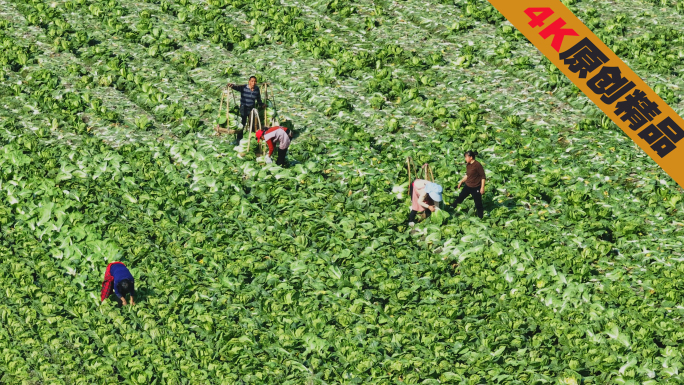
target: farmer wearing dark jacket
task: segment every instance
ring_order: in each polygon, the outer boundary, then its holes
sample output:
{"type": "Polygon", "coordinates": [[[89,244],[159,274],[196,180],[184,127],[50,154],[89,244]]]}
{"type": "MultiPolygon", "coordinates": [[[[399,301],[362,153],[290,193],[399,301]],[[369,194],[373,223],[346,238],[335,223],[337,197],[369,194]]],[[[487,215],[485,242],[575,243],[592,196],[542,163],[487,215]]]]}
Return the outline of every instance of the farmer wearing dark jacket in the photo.
{"type": "Polygon", "coordinates": [[[114,292],[121,301],[123,305],[128,305],[124,295],[130,294],[130,304],[135,305],[134,296],[135,292],[134,287],[134,278],[126,266],[120,262],[113,262],[107,266],[101,292],[101,301],[103,301],[114,292]]]}
{"type": "MultiPolygon", "coordinates": [[[[256,84],[258,79],[254,76],[251,76],[247,85],[236,85],[231,82],[227,86],[241,93],[240,105],[241,125],[243,129],[251,112],[254,107],[259,107],[263,104],[260,93],[260,89],[256,84]]],[[[237,137],[238,141],[242,139],[244,131],[240,130],[237,133],[237,137]]]]}
{"type": "Polygon", "coordinates": [[[486,178],[484,170],[482,166],[475,158],[477,156],[477,152],[473,151],[467,151],[464,155],[466,163],[466,175],[458,184],[459,189],[464,182],[465,184],[460,194],[456,199],[453,205],[455,207],[466,199],[468,195],[472,196],[474,201],[478,217],[483,219],[483,211],[482,196],[485,192],[485,184],[486,178]]]}

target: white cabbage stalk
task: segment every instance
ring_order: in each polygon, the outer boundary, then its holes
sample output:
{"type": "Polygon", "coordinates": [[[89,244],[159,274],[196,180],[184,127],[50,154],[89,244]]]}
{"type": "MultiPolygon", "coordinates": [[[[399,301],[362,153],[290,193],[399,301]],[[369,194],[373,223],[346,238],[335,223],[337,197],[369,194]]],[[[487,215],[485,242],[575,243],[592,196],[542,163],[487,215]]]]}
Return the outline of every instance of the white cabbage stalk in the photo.
{"type": "Polygon", "coordinates": [[[247,137],[245,137],[240,141],[239,145],[234,147],[234,150],[239,153],[246,153],[247,151],[248,141],[247,137]]]}

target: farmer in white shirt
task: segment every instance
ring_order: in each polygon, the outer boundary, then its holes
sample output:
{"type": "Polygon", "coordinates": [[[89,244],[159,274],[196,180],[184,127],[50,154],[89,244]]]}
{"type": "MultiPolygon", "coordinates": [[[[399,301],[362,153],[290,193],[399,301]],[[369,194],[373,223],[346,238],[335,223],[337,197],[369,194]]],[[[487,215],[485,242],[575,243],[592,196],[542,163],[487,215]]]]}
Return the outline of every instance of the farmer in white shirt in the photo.
{"type": "Polygon", "coordinates": [[[278,122],[274,122],[275,125],[266,131],[260,130],[256,132],[257,141],[259,141],[263,138],[266,142],[269,148],[269,153],[266,159],[266,163],[273,163],[271,158],[274,151],[274,143],[278,141],[278,158],[276,162],[277,165],[284,166],[288,148],[291,142],[292,135],[292,131],[285,127],[279,126],[278,122]]]}
{"type": "Polygon", "coordinates": [[[416,179],[411,186],[410,192],[412,199],[411,211],[409,215],[409,226],[413,226],[415,223],[415,218],[417,213],[422,212],[426,212],[426,218],[431,216],[429,215],[436,210],[436,204],[442,201],[442,194],[443,188],[438,184],[421,179],[416,179]]]}

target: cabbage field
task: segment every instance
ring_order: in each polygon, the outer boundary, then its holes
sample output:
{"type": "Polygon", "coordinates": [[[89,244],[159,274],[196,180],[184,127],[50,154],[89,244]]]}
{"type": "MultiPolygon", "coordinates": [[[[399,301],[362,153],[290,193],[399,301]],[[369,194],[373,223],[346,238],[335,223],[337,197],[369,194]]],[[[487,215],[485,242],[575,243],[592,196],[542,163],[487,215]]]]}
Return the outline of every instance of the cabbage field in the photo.
{"type": "MultiPolygon", "coordinates": [[[[0,384],[673,384],[684,382],[684,191],[484,0],[0,0],[0,384]],[[228,82],[244,84],[252,73],[268,84],[273,108],[297,133],[288,154],[290,166],[265,165],[254,151],[244,152],[231,135],[214,136],[222,90],[228,82]],[[406,156],[420,165],[429,161],[449,203],[465,170],[463,151],[476,150],[488,176],[484,219],[477,218],[472,200],[409,229],[406,156]],[[136,305],[123,307],[110,300],[100,303],[99,292],[106,264],[117,259],[129,266],[136,280],[136,305]]],[[[563,1],[681,115],[684,110],[684,2],[680,0],[563,1]]]]}

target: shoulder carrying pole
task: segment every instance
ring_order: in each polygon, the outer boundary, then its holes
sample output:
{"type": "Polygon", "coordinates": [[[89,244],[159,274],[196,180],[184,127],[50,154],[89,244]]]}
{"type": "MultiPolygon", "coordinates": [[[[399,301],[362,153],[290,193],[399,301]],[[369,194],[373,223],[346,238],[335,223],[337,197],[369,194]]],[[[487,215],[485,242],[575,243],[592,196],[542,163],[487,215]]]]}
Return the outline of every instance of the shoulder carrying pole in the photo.
{"type": "Polygon", "coordinates": [[[434,177],[433,173],[428,163],[425,163],[423,166],[423,172],[425,179],[429,181],[434,183],[435,180],[434,177]]]}
{"type": "Polygon", "coordinates": [[[264,90],[264,99],[263,97],[264,105],[264,123],[263,121],[264,126],[269,127],[270,127],[268,116],[267,117],[268,109],[266,103],[269,99],[268,86],[270,85],[267,83],[263,83],[262,86],[264,90]]]}
{"type": "Polygon", "coordinates": [[[230,129],[230,102],[229,104],[230,99],[227,93],[229,92],[227,89],[222,91],[221,98],[220,106],[218,112],[217,123],[215,127],[216,135],[218,136],[223,133],[229,134],[233,134],[238,131],[230,129]],[[225,98],[226,105],[225,116],[227,128],[221,128],[219,122],[221,117],[221,113],[223,108],[223,102],[225,98]]]}
{"type": "MultiPolygon", "coordinates": [[[[425,177],[425,179],[433,183],[435,182],[435,179],[432,171],[431,168],[427,162],[423,166],[423,173],[425,177]]],[[[435,202],[436,206],[439,208],[441,204],[441,202],[435,202]]]]}
{"type": "MultiPolygon", "coordinates": [[[[240,109],[239,107],[238,110],[236,117],[236,126],[237,128],[236,133],[241,130],[245,131],[244,130],[245,127],[239,127],[238,121],[239,122],[241,122],[240,109]]],[[[231,94],[234,101],[234,105],[238,106],[237,100],[235,99],[235,95],[232,91],[231,94]]]]}
{"type": "Polygon", "coordinates": [[[278,115],[278,110],[276,104],[275,98],[275,94],[272,90],[270,97],[269,95],[269,100],[271,100],[272,101],[273,109],[275,115],[278,115]]]}
{"type": "MultiPolygon", "coordinates": [[[[412,179],[411,175],[412,163],[412,159],[411,157],[407,157],[406,161],[407,163],[407,169],[408,175],[409,181],[408,179],[409,184],[408,189],[408,194],[410,195],[412,179]]],[[[415,171],[414,169],[414,173],[415,175],[415,171]]]]}
{"type": "Polygon", "coordinates": [[[254,128],[254,132],[255,132],[259,129],[261,129],[261,122],[259,116],[257,108],[253,108],[250,115],[250,129],[248,135],[248,146],[247,150],[249,151],[251,142],[251,135],[254,128]],[[256,125],[258,121],[258,129],[256,125]]]}
{"type": "Polygon", "coordinates": [[[264,125],[269,126],[271,126],[269,124],[268,115],[267,117],[268,109],[266,105],[265,106],[267,99],[268,101],[268,87],[267,83],[265,83],[263,84],[264,90],[264,125]]]}
{"type": "MultiPolygon", "coordinates": [[[[215,127],[215,131],[217,136],[221,135],[220,134],[220,123],[219,123],[221,115],[221,110],[222,110],[225,93],[225,91],[222,91],[221,93],[221,97],[220,106],[218,112],[217,123],[215,127]]],[[[227,110],[226,113],[228,110],[227,108],[227,110]]]]}

